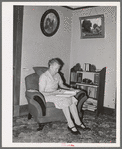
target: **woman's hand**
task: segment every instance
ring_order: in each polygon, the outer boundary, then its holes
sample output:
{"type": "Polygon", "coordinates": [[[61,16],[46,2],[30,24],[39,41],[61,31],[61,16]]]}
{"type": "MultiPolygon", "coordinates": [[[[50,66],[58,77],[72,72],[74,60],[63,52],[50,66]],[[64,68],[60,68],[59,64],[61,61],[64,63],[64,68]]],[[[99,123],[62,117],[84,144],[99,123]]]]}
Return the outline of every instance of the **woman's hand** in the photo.
{"type": "Polygon", "coordinates": [[[73,91],[79,92],[81,90],[79,89],[75,89],[71,87],[70,90],[73,91]]]}
{"type": "Polygon", "coordinates": [[[71,87],[70,90],[72,91],[76,90],[75,89],[71,87]]]}
{"type": "Polygon", "coordinates": [[[54,95],[60,94],[64,93],[65,90],[61,89],[59,89],[51,93],[54,95]]]}

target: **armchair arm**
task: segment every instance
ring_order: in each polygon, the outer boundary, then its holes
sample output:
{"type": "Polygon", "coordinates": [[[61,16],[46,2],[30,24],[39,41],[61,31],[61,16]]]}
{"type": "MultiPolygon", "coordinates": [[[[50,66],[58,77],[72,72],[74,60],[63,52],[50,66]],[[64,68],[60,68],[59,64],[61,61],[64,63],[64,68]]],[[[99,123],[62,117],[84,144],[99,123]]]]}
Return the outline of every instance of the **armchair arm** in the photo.
{"type": "Polygon", "coordinates": [[[41,92],[37,91],[32,92],[28,90],[26,92],[26,97],[28,97],[32,99],[33,99],[35,95],[36,96],[40,97],[44,104],[46,105],[45,97],[44,96],[41,92]]]}
{"type": "Polygon", "coordinates": [[[75,96],[75,98],[79,101],[81,98],[82,100],[82,97],[86,96],[86,92],[82,90],[81,90],[78,92],[77,93],[75,96]]]}
{"type": "Polygon", "coordinates": [[[35,114],[37,118],[38,117],[45,116],[46,114],[46,102],[44,97],[43,94],[37,91],[32,92],[34,91],[26,91],[26,97],[28,101],[29,105],[29,111],[32,111],[32,113],[35,112],[37,113],[35,114]],[[33,108],[33,111],[32,110],[33,108]]]}
{"type": "Polygon", "coordinates": [[[81,114],[83,103],[87,100],[87,96],[85,92],[86,91],[82,91],[82,90],[78,92],[75,96],[75,97],[78,101],[77,105],[77,109],[80,117],[82,117],[82,112],[81,114]]]}

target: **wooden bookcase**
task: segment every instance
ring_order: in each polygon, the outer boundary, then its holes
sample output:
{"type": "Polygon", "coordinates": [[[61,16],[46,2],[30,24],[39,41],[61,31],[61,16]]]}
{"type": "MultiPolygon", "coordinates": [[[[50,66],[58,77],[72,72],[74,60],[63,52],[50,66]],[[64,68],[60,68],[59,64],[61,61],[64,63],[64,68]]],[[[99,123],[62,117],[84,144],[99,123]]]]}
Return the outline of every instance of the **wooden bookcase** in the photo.
{"type": "Polygon", "coordinates": [[[98,116],[100,114],[98,113],[103,113],[103,109],[104,95],[105,81],[106,71],[106,67],[104,67],[104,68],[98,71],[92,72],[84,71],[70,72],[70,84],[72,87],[80,89],[85,90],[88,96],[88,99],[87,100],[84,104],[82,108],[84,110],[86,110],[95,111],[98,116]],[[89,103],[88,105],[87,102],[88,101],[90,101],[89,103]],[[87,105],[86,104],[86,108],[85,105],[86,103],[87,105]],[[85,82],[83,81],[86,80],[85,82]],[[89,80],[90,78],[90,82],[89,80]]]}

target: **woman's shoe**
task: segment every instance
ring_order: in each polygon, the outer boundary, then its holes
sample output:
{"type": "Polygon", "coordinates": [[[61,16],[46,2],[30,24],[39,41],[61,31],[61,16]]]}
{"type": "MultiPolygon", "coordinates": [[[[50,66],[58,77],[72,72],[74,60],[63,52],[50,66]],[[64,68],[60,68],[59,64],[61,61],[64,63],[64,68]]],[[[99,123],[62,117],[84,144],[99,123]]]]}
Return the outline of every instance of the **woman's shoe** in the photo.
{"type": "Polygon", "coordinates": [[[70,130],[72,134],[77,135],[81,133],[77,130],[78,131],[73,131],[73,128],[77,128],[74,126],[70,128],[68,125],[68,130],[70,130]]]}
{"type": "Polygon", "coordinates": [[[92,130],[90,128],[85,126],[84,124],[80,124],[80,125],[75,124],[77,128],[81,129],[85,131],[86,130],[90,130],[88,131],[92,130]]]}

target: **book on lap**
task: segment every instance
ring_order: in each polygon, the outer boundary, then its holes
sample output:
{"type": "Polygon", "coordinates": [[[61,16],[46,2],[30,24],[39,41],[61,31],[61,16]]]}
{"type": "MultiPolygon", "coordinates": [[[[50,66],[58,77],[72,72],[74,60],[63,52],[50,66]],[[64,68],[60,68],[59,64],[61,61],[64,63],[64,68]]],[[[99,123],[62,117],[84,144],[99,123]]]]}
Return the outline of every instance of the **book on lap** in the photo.
{"type": "Polygon", "coordinates": [[[64,97],[70,97],[76,95],[76,92],[77,94],[78,90],[72,90],[74,91],[68,90],[63,90],[63,93],[62,91],[58,92],[59,93],[55,95],[57,96],[64,97]]]}
{"type": "Polygon", "coordinates": [[[75,95],[67,94],[58,94],[55,96],[62,97],[71,97],[75,95]]]}

